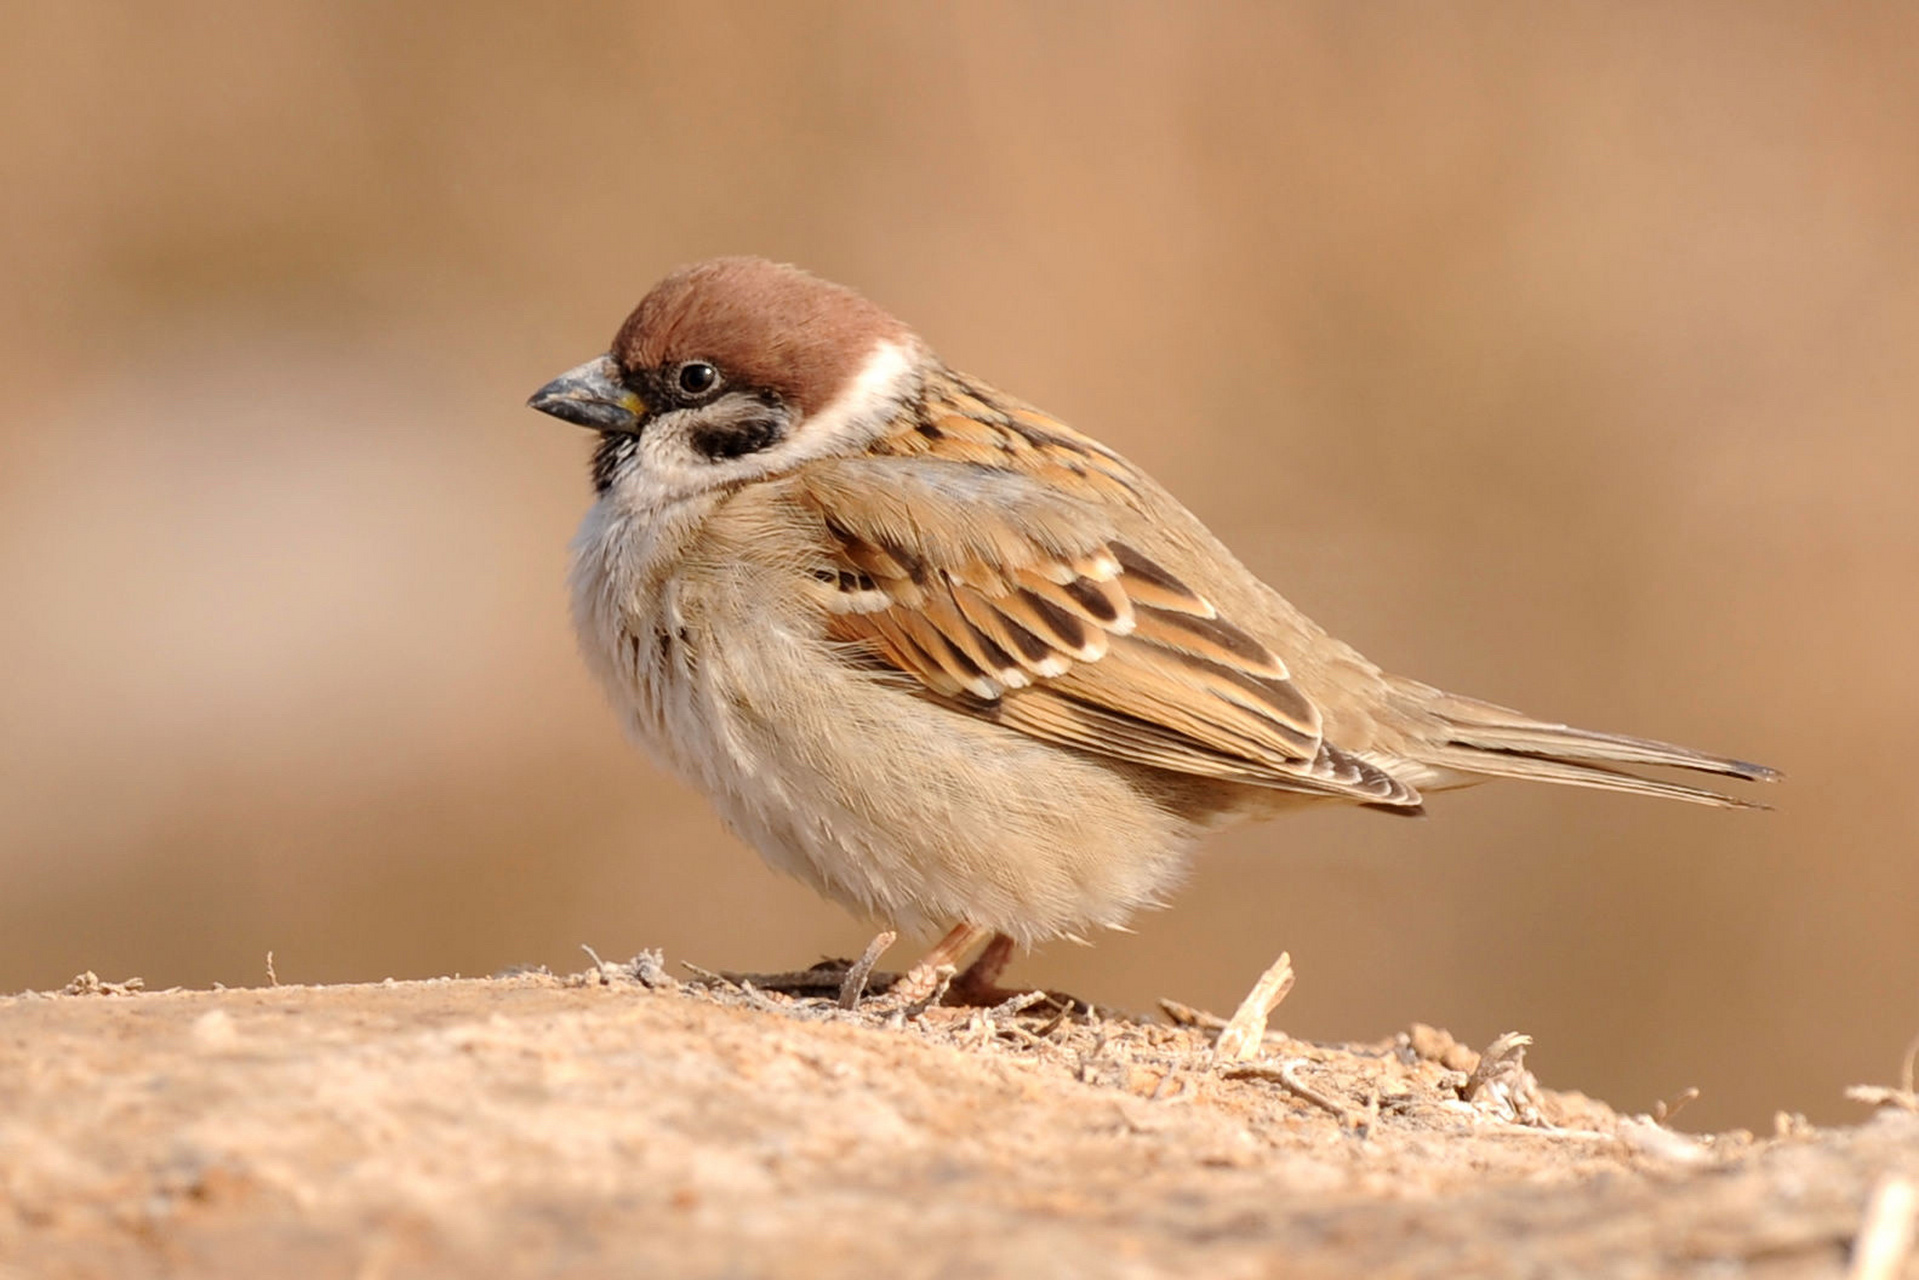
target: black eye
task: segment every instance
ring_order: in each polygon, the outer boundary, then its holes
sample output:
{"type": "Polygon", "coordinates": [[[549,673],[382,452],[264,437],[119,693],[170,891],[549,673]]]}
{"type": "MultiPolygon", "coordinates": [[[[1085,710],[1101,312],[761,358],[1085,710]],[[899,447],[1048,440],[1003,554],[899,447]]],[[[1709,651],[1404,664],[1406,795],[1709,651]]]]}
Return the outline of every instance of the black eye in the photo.
{"type": "Polygon", "coordinates": [[[681,365],[677,375],[677,385],[683,393],[693,396],[704,395],[715,387],[719,380],[719,373],[712,364],[702,361],[692,361],[681,365]]]}

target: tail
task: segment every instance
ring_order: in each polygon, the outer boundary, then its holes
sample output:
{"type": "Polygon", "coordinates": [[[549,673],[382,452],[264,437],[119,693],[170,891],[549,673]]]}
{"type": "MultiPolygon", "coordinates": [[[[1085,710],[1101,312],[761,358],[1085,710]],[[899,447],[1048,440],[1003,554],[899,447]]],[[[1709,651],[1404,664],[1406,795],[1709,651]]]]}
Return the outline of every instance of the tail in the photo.
{"type": "Polygon", "coordinates": [[[1767,766],[1709,754],[1665,742],[1587,730],[1536,720],[1517,711],[1401,680],[1400,689],[1434,726],[1429,738],[1414,749],[1421,761],[1445,770],[1487,777],[1523,779],[1669,798],[1720,807],[1764,809],[1768,806],[1704,788],[1630,773],[1610,765],[1663,766],[1754,781],[1775,782],[1783,775],[1767,766]]]}

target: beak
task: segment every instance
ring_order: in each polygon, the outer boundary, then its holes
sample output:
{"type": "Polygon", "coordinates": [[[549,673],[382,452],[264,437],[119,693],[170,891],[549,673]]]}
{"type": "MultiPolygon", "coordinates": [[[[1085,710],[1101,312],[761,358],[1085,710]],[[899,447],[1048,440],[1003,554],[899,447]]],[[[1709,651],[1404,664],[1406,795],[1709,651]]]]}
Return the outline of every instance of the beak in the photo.
{"type": "Polygon", "coordinates": [[[621,381],[618,368],[610,355],[603,355],[568,371],[539,389],[527,402],[529,407],[577,425],[605,432],[637,432],[648,408],[641,398],[621,381]]]}

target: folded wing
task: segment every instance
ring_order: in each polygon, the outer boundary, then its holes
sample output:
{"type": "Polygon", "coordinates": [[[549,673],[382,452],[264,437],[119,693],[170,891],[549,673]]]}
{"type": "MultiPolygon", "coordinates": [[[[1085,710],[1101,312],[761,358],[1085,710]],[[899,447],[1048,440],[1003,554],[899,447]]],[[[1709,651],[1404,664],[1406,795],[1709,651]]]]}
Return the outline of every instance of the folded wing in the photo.
{"type": "Polygon", "coordinates": [[[1294,684],[1282,658],[1120,533],[1098,487],[1039,479],[988,458],[952,460],[924,450],[915,456],[836,458],[809,465],[792,478],[794,498],[818,521],[830,561],[813,572],[834,584],[828,633],[865,657],[917,679],[926,695],[964,712],[1049,742],[1164,770],[1397,807],[1418,806],[1413,788],[1324,739],[1321,712],[1294,684]]]}

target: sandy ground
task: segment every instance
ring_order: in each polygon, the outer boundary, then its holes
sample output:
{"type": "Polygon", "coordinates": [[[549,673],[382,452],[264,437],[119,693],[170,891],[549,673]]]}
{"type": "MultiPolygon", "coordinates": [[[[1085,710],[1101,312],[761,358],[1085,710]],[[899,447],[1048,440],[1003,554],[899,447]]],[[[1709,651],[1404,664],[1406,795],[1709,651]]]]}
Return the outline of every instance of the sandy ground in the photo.
{"type": "Polygon", "coordinates": [[[1705,1275],[1910,1277],[1911,1189],[1919,1180],[1919,1117],[1894,1089],[1859,1127],[1817,1130],[1782,1116],[1776,1134],[1689,1135],[1538,1084],[1513,1057],[1489,1061],[1429,1027],[1371,1045],[1311,1045],[1270,1030],[1237,1065],[1214,1061],[1218,1019],[1174,1006],[1152,1019],[1042,1004],[1021,1011],[904,1007],[882,994],[842,1011],[828,971],[817,987],[699,976],[651,956],[565,978],[543,974],[376,985],[146,993],[83,980],[68,992],[0,999],[0,1276],[840,1276],[1705,1275]]]}

